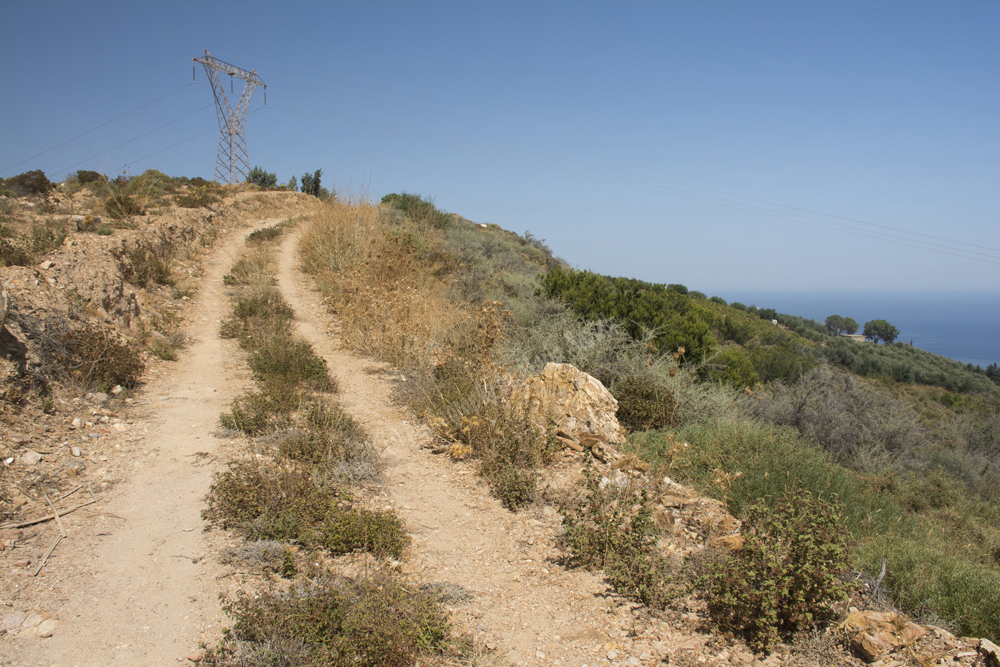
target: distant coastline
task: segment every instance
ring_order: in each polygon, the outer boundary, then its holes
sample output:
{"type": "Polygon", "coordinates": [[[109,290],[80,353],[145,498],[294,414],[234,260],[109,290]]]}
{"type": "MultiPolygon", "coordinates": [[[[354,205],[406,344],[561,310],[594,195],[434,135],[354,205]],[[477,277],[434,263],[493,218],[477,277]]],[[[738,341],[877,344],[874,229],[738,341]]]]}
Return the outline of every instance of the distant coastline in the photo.
{"type": "Polygon", "coordinates": [[[822,321],[831,314],[854,318],[862,328],[865,322],[874,319],[886,319],[900,331],[899,341],[908,343],[912,340],[915,347],[983,368],[992,363],[1000,363],[1000,290],[953,291],[937,290],[753,290],[738,288],[705,293],[709,296],[719,296],[731,303],[735,301],[764,308],[773,308],[779,312],[822,321]]]}

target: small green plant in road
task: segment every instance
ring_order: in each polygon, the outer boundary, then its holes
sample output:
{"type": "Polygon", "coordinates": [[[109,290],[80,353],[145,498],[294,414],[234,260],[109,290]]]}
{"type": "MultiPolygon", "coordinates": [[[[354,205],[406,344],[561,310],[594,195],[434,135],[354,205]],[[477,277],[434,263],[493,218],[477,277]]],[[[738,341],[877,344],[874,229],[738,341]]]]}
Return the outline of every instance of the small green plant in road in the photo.
{"type": "Polygon", "coordinates": [[[374,576],[355,579],[324,577],[312,583],[295,585],[288,591],[273,589],[251,596],[241,592],[223,602],[225,611],[235,622],[220,646],[206,655],[204,663],[211,666],[240,665],[247,667],[272,667],[278,665],[321,665],[335,667],[412,667],[422,656],[443,650],[449,635],[448,618],[434,596],[411,587],[389,574],[378,572],[374,576]]]}
{"type": "Polygon", "coordinates": [[[841,525],[835,507],[801,490],[789,494],[771,507],[761,504],[753,505],[748,511],[744,526],[744,543],[707,576],[706,596],[711,616],[723,628],[744,635],[752,647],[761,651],[769,651],[784,638],[799,630],[815,627],[832,616],[831,604],[845,599],[850,588],[842,577],[848,570],[849,545],[846,531],[841,525]]]}

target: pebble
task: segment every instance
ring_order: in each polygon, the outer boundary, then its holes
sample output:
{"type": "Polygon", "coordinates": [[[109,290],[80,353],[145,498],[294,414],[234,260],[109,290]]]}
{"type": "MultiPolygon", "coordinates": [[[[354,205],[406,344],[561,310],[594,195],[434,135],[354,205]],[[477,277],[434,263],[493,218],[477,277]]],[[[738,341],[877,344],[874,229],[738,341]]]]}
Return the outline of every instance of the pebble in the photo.
{"type": "Polygon", "coordinates": [[[613,661],[617,659],[619,654],[617,650],[613,649],[609,651],[608,652],[606,656],[609,661],[613,661]]]}
{"type": "Polygon", "coordinates": [[[35,465],[40,462],[42,458],[41,454],[33,450],[30,450],[21,456],[21,461],[27,465],[35,465]]]}
{"type": "Polygon", "coordinates": [[[14,612],[7,615],[0,624],[0,629],[10,629],[18,627],[24,622],[27,616],[24,612],[14,612]]]}
{"type": "Polygon", "coordinates": [[[72,457],[78,457],[82,456],[82,452],[83,452],[82,448],[81,448],[77,446],[74,446],[70,448],[72,457]]]}
{"type": "Polygon", "coordinates": [[[77,417],[72,420],[70,428],[74,429],[78,429],[84,426],[84,422],[81,418],[77,417]]]}

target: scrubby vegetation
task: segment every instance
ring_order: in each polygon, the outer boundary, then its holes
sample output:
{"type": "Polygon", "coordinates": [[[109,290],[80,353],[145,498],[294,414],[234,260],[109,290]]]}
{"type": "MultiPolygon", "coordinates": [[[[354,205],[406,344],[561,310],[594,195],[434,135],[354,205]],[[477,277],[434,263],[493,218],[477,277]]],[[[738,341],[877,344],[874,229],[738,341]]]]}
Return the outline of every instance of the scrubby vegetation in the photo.
{"type": "Polygon", "coordinates": [[[721,626],[746,636],[751,646],[764,651],[772,650],[782,638],[790,638],[795,632],[818,626],[834,617],[833,604],[845,600],[850,588],[842,577],[848,571],[848,541],[836,508],[802,490],[796,490],[772,504],[755,504],[746,511],[742,545],[727,559],[718,564],[707,578],[705,594],[708,600],[710,612],[721,626]]]}
{"type": "MultiPolygon", "coordinates": [[[[842,591],[837,582],[846,569],[863,578],[888,563],[883,585],[899,608],[947,623],[966,634],[1000,635],[1000,610],[992,593],[1000,584],[1000,394],[987,373],[898,343],[874,345],[832,337],[827,324],[706,296],[682,285],[660,285],[569,270],[541,241],[445,214],[422,196],[392,194],[381,205],[336,203],[306,232],[304,260],[342,320],[347,344],[405,369],[401,395],[436,430],[444,450],[455,458],[476,457],[494,491],[511,509],[531,500],[535,470],[547,460],[549,443],[507,412],[508,377],[538,373],[547,361],[570,363],[602,380],[620,401],[619,418],[633,431],[628,449],[653,464],[653,475],[668,474],[726,502],[733,514],[748,521],[749,548],[718,562],[714,583],[703,584],[721,625],[744,634],[761,649],[814,621],[842,591]],[[762,556],[765,542],[775,555],[797,553],[806,560],[766,560],[759,563],[774,575],[753,589],[767,596],[738,602],[741,609],[758,609],[759,622],[747,624],[730,602],[752,591],[735,573],[762,556]],[[810,593],[779,576],[797,568],[812,572],[819,588],[810,593]],[[816,538],[804,553],[778,525],[793,525],[816,538]],[[810,508],[816,503],[837,504],[836,523],[825,523],[810,508]],[[507,470],[507,481],[491,477],[495,468],[507,470]],[[800,498],[798,515],[786,499],[800,498]]],[[[655,536],[634,503],[614,490],[589,488],[567,512],[567,548],[579,564],[602,568],[620,591],[658,606],[679,590],[649,582],[692,582],[675,572],[671,580],[648,546],[655,536]]]]}
{"type": "Polygon", "coordinates": [[[267,244],[279,237],[286,224],[255,232],[248,241],[249,248],[224,280],[234,288],[233,313],[222,325],[223,335],[236,339],[247,355],[258,388],[234,400],[230,411],[220,416],[221,426],[252,436],[255,456],[236,459],[214,478],[204,517],[222,528],[237,531],[252,544],[284,544],[279,572],[291,585],[273,583],[252,595],[241,593],[223,602],[234,625],[219,645],[206,653],[204,664],[254,667],[277,664],[390,665],[411,666],[420,656],[444,649],[452,631],[437,598],[408,586],[381,563],[362,577],[347,579],[319,563],[315,556],[297,557],[296,551],[323,552],[328,558],[364,552],[379,560],[400,558],[411,541],[397,515],[365,507],[353,488],[359,482],[374,482],[379,472],[378,458],[360,425],[341,409],[332,395],[338,388],[325,363],[306,342],[295,336],[291,324],[293,312],[273,283],[267,244]]]}

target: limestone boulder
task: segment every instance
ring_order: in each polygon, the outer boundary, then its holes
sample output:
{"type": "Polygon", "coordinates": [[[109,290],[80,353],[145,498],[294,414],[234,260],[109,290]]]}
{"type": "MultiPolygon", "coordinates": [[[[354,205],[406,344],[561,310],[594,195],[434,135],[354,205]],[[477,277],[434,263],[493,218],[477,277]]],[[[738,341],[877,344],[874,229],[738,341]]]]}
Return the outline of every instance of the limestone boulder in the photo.
{"type": "Polygon", "coordinates": [[[544,427],[551,420],[561,437],[578,442],[595,438],[610,444],[619,444],[625,442],[626,432],[615,417],[618,405],[616,400],[600,381],[569,364],[548,363],[542,373],[529,379],[513,392],[513,400],[525,407],[533,423],[544,427]]]}
{"type": "Polygon", "coordinates": [[[911,646],[927,633],[926,629],[903,616],[894,612],[881,612],[870,610],[852,611],[837,629],[849,636],[852,651],[863,660],[870,663],[879,659],[884,655],[897,649],[911,646]]]}

